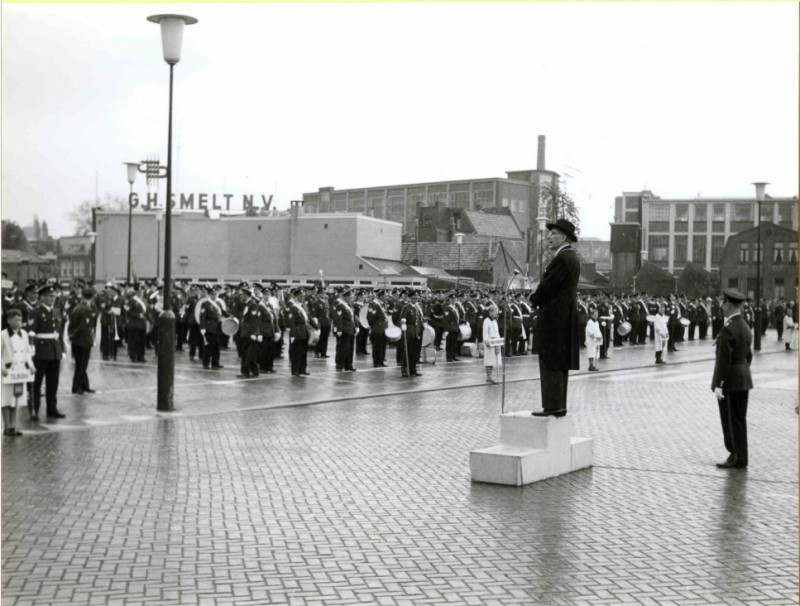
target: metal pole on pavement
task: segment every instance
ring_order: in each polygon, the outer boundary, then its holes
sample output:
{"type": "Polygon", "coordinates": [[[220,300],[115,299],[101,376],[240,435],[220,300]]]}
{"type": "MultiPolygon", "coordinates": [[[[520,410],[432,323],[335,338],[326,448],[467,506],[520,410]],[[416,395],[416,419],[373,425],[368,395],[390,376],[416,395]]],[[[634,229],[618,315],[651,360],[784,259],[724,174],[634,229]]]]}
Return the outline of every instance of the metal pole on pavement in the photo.
{"type": "Polygon", "coordinates": [[[761,351],[761,332],[762,320],[761,297],[761,268],[762,262],[761,239],[761,212],[762,202],[765,196],[765,189],[768,182],[753,182],[756,189],[757,211],[758,215],[757,220],[756,276],[754,319],[753,351],[761,351]]]}

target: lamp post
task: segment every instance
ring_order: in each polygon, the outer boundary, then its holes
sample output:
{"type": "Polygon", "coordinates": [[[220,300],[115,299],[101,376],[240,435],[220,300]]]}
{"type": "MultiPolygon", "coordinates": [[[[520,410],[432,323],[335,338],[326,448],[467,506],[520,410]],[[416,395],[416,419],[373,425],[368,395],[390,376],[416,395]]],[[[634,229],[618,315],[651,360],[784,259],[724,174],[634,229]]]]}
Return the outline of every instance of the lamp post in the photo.
{"type": "Polygon", "coordinates": [[[133,187],[138,172],[143,172],[139,163],[125,162],[127,169],[127,178],[130,185],[128,204],[129,208],[128,221],[127,265],[126,266],[126,283],[130,283],[132,270],[131,265],[132,237],[132,225],[133,191],[133,187]]]}
{"type": "Polygon", "coordinates": [[[158,280],[160,276],[160,242],[161,236],[160,236],[162,216],[163,216],[163,210],[160,208],[156,208],[155,212],[156,228],[156,241],[157,247],[156,270],[156,279],[158,280]]]}
{"type": "Polygon", "coordinates": [[[161,14],[148,17],[148,21],[159,24],[161,31],[163,58],[169,66],[168,146],[167,151],[166,181],[164,269],[163,304],[164,309],[159,316],[158,323],[159,344],[158,367],[157,410],[170,413],[173,409],[175,332],[175,316],[171,308],[171,206],[172,184],[172,116],[173,94],[173,76],[174,64],[179,63],[184,26],[197,23],[197,19],[185,15],[161,14]]]}
{"type": "Polygon", "coordinates": [[[460,232],[456,232],[454,235],[458,248],[458,262],[457,277],[457,281],[456,290],[459,291],[460,289],[460,261],[461,245],[463,241],[464,234],[460,232]]]}
{"type": "Polygon", "coordinates": [[[546,229],[547,217],[540,215],[537,219],[539,234],[538,242],[539,246],[538,279],[541,282],[543,270],[544,237],[546,229]]]}
{"type": "Polygon", "coordinates": [[[756,190],[757,210],[757,216],[758,220],[757,224],[756,273],[755,303],[754,314],[754,325],[753,348],[756,352],[761,350],[761,332],[762,320],[761,297],[761,268],[762,262],[761,239],[761,215],[762,203],[765,197],[765,191],[767,182],[753,182],[756,190]]]}

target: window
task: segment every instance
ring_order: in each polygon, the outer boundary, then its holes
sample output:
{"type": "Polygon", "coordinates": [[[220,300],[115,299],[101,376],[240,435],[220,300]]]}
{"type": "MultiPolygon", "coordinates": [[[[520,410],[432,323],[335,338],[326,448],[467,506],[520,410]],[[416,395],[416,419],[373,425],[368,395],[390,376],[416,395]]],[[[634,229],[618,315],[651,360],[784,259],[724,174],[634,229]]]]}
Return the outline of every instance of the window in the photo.
{"type": "Polygon", "coordinates": [[[798,242],[789,242],[788,251],[788,262],[791,263],[796,264],[798,260],[798,242]]]}
{"type": "Polygon", "coordinates": [[[674,241],[674,262],[687,262],[687,236],[675,236],[674,241]]]}
{"type": "Polygon", "coordinates": [[[738,289],[738,278],[729,278],[728,281],[728,288],[737,289],[738,289]]]}
{"type": "Polygon", "coordinates": [[[739,263],[748,263],[750,258],[749,253],[749,249],[750,247],[749,243],[744,242],[739,244],[739,263]]]}
{"type": "Polygon", "coordinates": [[[649,236],[649,243],[650,259],[655,262],[668,260],[668,256],[669,236],[649,236]]]}
{"type": "Polygon", "coordinates": [[[754,250],[753,259],[755,263],[760,263],[762,259],[763,243],[760,244],[756,243],[753,246],[753,252],[754,250]]]}
{"type": "Polygon", "coordinates": [[[437,202],[441,202],[445,204],[447,203],[447,192],[432,192],[434,193],[429,193],[428,198],[428,205],[433,206],[437,202]]]}
{"type": "Polygon", "coordinates": [[[784,242],[775,242],[773,246],[773,263],[783,263],[784,255],[784,242]]]}
{"type": "Polygon", "coordinates": [[[725,210],[726,204],[724,203],[713,203],[713,209],[712,220],[717,221],[724,222],[726,214],[725,210]]]}
{"type": "Polygon", "coordinates": [[[469,209],[469,191],[466,192],[451,192],[451,207],[456,208],[469,209]]]}
{"type": "Polygon", "coordinates": [[[778,213],[777,222],[791,222],[793,217],[793,203],[779,203],[778,206],[778,213]]]}
{"type": "Polygon", "coordinates": [[[707,204],[702,203],[694,205],[694,221],[705,221],[707,218],[707,204]]]}
{"type": "Polygon", "coordinates": [[[473,201],[476,207],[484,208],[493,206],[493,197],[494,193],[493,190],[480,190],[478,191],[473,191],[473,201]]]}
{"type": "Polygon", "coordinates": [[[773,218],[775,203],[766,202],[762,202],[761,207],[761,222],[772,222],[773,218]]]}
{"type": "Polygon", "coordinates": [[[345,212],[347,209],[347,202],[346,198],[343,194],[342,196],[335,196],[333,203],[333,208],[334,212],[345,212]]]}
{"type": "Polygon", "coordinates": [[[785,292],[784,277],[775,277],[774,282],[773,290],[774,290],[773,298],[777,299],[785,297],[785,292]]]}
{"type": "Polygon", "coordinates": [[[649,217],[650,221],[669,221],[670,215],[670,209],[668,204],[650,204],[650,210],[649,217]]]}
{"type": "Polygon", "coordinates": [[[676,204],[676,213],[675,222],[688,222],[688,204],[676,204]]]}
{"type": "Polygon", "coordinates": [[[725,244],[725,236],[712,236],[712,263],[717,264],[720,262],[724,248],[725,244]]]}
{"type": "Polygon", "coordinates": [[[736,221],[753,221],[754,216],[753,209],[753,205],[750,203],[736,203],[733,207],[733,219],[736,221]]]}
{"type": "Polygon", "coordinates": [[[388,220],[401,221],[405,218],[405,195],[392,195],[388,197],[388,220]]]}
{"type": "Polygon", "coordinates": [[[361,213],[365,213],[365,200],[363,196],[359,196],[361,197],[355,198],[351,197],[348,210],[351,212],[361,213]]]}
{"type": "Polygon", "coordinates": [[[383,195],[380,196],[370,197],[368,201],[367,209],[370,216],[378,218],[384,218],[384,208],[383,195]]]}
{"type": "Polygon", "coordinates": [[[707,244],[705,236],[695,236],[693,239],[693,252],[692,261],[704,265],[706,261],[706,244],[707,244]]]}

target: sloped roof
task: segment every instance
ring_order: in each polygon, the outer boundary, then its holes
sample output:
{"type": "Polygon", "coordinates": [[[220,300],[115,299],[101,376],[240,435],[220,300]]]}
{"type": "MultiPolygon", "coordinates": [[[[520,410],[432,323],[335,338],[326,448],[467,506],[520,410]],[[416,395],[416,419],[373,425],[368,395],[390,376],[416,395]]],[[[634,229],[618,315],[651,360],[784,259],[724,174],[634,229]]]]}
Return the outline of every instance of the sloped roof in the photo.
{"type": "Polygon", "coordinates": [[[436,267],[448,269],[454,269],[459,267],[463,270],[490,270],[492,265],[492,257],[491,253],[493,248],[489,242],[465,242],[460,247],[460,261],[459,257],[459,246],[453,242],[420,242],[418,243],[403,243],[402,248],[402,258],[405,263],[429,267],[436,267]]]}
{"type": "Polygon", "coordinates": [[[522,239],[523,235],[514,219],[508,215],[489,213],[474,211],[465,211],[464,214],[473,227],[477,235],[488,236],[507,239],[522,239]]]}
{"type": "Polygon", "coordinates": [[[374,267],[382,274],[391,275],[403,275],[409,273],[410,268],[407,264],[397,261],[364,256],[360,258],[374,267]]]}
{"type": "Polygon", "coordinates": [[[49,261],[40,256],[26,251],[6,249],[2,249],[2,264],[11,263],[19,263],[23,261],[36,264],[45,264],[49,261]]]}

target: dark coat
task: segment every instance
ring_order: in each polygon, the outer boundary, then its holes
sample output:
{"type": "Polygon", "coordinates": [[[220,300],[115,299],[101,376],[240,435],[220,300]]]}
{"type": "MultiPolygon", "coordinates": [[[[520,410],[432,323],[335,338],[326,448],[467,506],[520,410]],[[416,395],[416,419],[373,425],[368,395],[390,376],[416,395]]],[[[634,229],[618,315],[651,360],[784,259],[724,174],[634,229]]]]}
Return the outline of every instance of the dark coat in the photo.
{"type": "Polygon", "coordinates": [[[92,348],[94,341],[94,336],[96,320],[95,314],[90,304],[85,301],[80,301],[72,310],[69,320],[69,337],[72,345],[87,348],[92,348]]]}
{"type": "Polygon", "coordinates": [[[33,311],[31,316],[29,332],[33,334],[33,344],[35,349],[34,360],[61,360],[63,353],[63,328],[61,318],[57,308],[48,309],[41,303],[33,311]],[[38,334],[47,335],[41,339],[38,334]],[[54,339],[53,335],[57,335],[54,339]]]}
{"type": "Polygon", "coordinates": [[[716,343],[716,360],[711,389],[721,387],[726,392],[746,391],[753,388],[750,367],[753,355],[751,347],[752,339],[751,331],[742,315],[732,317],[731,322],[722,328],[716,343]]]}
{"type": "Polygon", "coordinates": [[[539,309],[536,334],[538,341],[537,349],[542,363],[545,367],[560,370],[579,370],[579,335],[577,311],[577,286],[580,274],[580,262],[575,250],[566,246],[550,262],[543,273],[541,281],[537,289],[530,297],[531,304],[539,309]]]}

